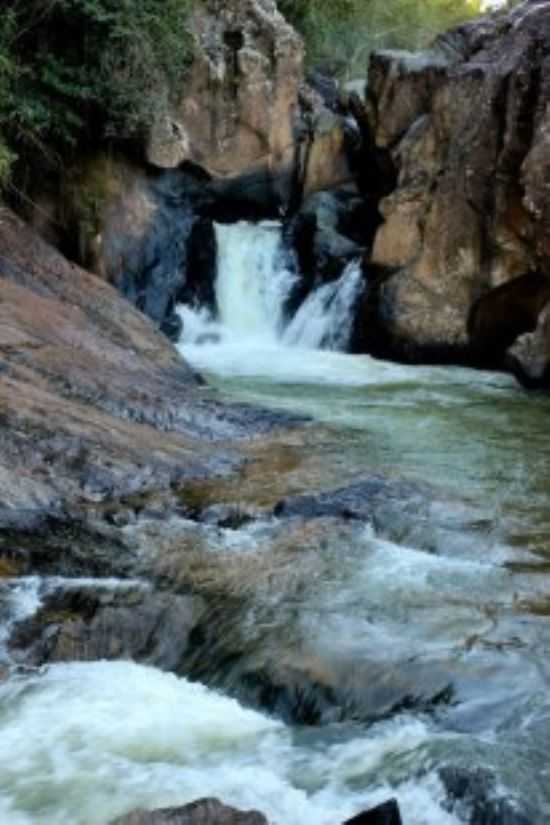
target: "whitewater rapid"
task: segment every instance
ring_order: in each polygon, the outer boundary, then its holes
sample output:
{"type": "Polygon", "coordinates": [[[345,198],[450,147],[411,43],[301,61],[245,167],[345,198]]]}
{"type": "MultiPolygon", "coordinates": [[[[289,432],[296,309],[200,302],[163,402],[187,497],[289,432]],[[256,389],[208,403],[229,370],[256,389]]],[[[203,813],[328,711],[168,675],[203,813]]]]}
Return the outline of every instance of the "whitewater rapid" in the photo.
{"type": "MultiPolygon", "coordinates": [[[[132,808],[179,805],[206,796],[216,796],[237,807],[264,811],[272,825],[334,825],[365,808],[385,800],[391,790],[383,785],[370,784],[370,777],[399,752],[403,760],[421,750],[433,736],[426,725],[413,719],[380,725],[375,734],[353,737],[347,741],[310,741],[275,720],[251,710],[200,685],[150,668],[124,662],[53,665],[38,673],[0,685],[0,765],[0,822],[12,825],[103,825],[132,808]]],[[[443,791],[435,775],[428,774],[417,782],[403,782],[396,792],[405,812],[404,825],[457,825],[458,821],[441,807],[443,791]]]]}
{"type": "MultiPolygon", "coordinates": [[[[292,316],[287,312],[297,277],[277,223],[217,226],[218,270],[215,307],[180,306],[184,332],[179,346],[184,356],[230,398],[306,413],[325,425],[303,430],[302,463],[311,462],[311,491],[332,488],[373,471],[452,489],[467,502],[456,506],[443,496],[408,533],[394,516],[383,538],[369,525],[358,526],[354,540],[336,524],[320,530],[318,546],[299,533],[289,575],[312,553],[314,566],[295,590],[284,591],[281,569],[268,579],[267,598],[246,616],[251,628],[273,629],[277,655],[296,652],[288,640],[298,640],[325,665],[335,664],[366,694],[407,673],[432,675],[439,666],[452,683],[448,706],[392,711],[393,717],[368,725],[351,718],[317,727],[291,726],[204,686],[130,661],[58,664],[34,670],[16,668],[6,642],[15,625],[37,614],[49,586],[71,587],[71,580],[5,579],[0,588],[0,824],[15,825],[103,825],[134,808],[179,805],[210,794],[240,808],[264,811],[271,825],[333,825],[396,795],[405,825],[463,825],[471,812],[451,813],[437,770],[445,764],[494,770],[505,796],[516,793],[538,805],[543,823],[550,814],[547,757],[550,740],[548,591],[546,587],[549,489],[548,404],[540,399],[527,405],[510,377],[459,369],[413,368],[345,354],[353,329],[356,305],[366,285],[358,262],[351,262],[336,281],[318,285],[292,316]]],[[[276,518],[236,530],[206,526],[202,544],[227,563],[277,552],[276,518]]],[[[284,461],[266,469],[266,485],[286,471],[284,461]]],[[[98,580],[78,580],[72,586],[98,586],[98,580]]],[[[106,579],[103,587],[125,587],[123,582],[106,579]]]]}

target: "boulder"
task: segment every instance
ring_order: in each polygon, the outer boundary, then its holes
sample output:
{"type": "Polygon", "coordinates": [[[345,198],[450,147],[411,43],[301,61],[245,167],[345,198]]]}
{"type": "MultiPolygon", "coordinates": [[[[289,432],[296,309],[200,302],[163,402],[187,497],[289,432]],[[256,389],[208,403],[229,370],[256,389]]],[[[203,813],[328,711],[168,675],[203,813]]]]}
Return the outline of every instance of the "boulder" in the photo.
{"type": "Polygon", "coordinates": [[[352,190],[339,190],[319,192],[307,198],[302,207],[287,224],[285,231],[286,242],[296,255],[297,268],[300,274],[289,297],[287,310],[292,314],[311,290],[324,282],[335,280],[341,275],[347,263],[362,256],[366,249],[358,242],[362,232],[365,214],[365,202],[352,190]]]}
{"type": "Polygon", "coordinates": [[[48,192],[48,183],[39,182],[30,199],[38,204],[29,210],[29,220],[45,239],[49,239],[72,260],[87,268],[112,284],[136,307],[147,315],[166,336],[177,341],[181,333],[181,325],[174,309],[179,299],[213,306],[216,265],[216,243],[209,209],[217,194],[210,191],[210,176],[196,164],[186,163],[179,169],[165,172],[141,166],[119,155],[101,152],[84,158],[66,171],[55,192],[48,192]],[[46,195],[50,200],[49,212],[44,209],[46,195]]]}
{"type": "Polygon", "coordinates": [[[519,336],[513,345],[507,350],[506,361],[508,367],[523,385],[529,388],[550,388],[550,306],[547,305],[538,317],[536,329],[519,336]]]}
{"type": "Polygon", "coordinates": [[[343,825],[402,825],[402,822],[397,801],[395,800],[390,800],[372,809],[362,813],[351,819],[346,821],[343,825]]]}
{"type": "Polygon", "coordinates": [[[534,825],[541,820],[526,800],[506,796],[500,788],[496,777],[486,768],[466,768],[448,765],[441,768],[438,772],[448,796],[448,806],[457,816],[473,825],[534,825]]]}
{"type": "Polygon", "coordinates": [[[267,825],[267,820],[263,815],[255,811],[244,812],[227,806],[215,799],[203,799],[179,808],[172,808],[153,811],[136,811],[115,821],[110,825],[267,825]]]}
{"type": "Polygon", "coordinates": [[[49,663],[67,661],[132,660],[170,671],[177,671],[187,650],[190,634],[202,610],[201,600],[192,597],[155,592],[145,585],[134,582],[72,582],[68,581],[43,586],[42,605],[35,615],[16,624],[9,641],[10,653],[14,662],[37,667],[49,663]]]}
{"type": "Polygon", "coordinates": [[[468,318],[468,331],[470,343],[476,354],[477,360],[490,366],[501,366],[505,353],[521,335],[535,332],[543,309],[550,304],[550,279],[539,273],[531,273],[513,279],[486,293],[474,303],[468,318]]]}
{"type": "Polygon", "coordinates": [[[468,321],[473,304],[485,293],[527,272],[546,272],[550,263],[549,233],[550,197],[547,183],[550,157],[548,93],[550,89],[550,8],[547,3],[524,2],[508,13],[479,18],[436,40],[429,52],[413,55],[397,52],[374,53],[369,72],[368,106],[377,144],[390,149],[398,170],[397,187],[380,205],[384,220],[375,237],[373,263],[395,270],[379,287],[378,314],[385,353],[410,360],[476,360],[477,354],[469,348],[468,321]]]}

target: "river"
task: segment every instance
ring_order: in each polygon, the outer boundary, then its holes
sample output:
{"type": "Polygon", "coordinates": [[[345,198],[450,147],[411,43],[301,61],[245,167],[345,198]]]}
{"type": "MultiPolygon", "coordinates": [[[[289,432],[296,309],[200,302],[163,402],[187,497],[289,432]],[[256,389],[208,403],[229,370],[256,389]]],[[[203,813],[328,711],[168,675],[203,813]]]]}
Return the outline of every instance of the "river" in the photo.
{"type": "MultiPolygon", "coordinates": [[[[494,777],[493,796],[531,806],[534,823],[550,821],[550,444],[547,434],[550,399],[521,391],[510,376],[453,368],[415,368],[344,354],[359,283],[357,266],[351,263],[338,283],[320,288],[288,325],[284,321],[284,303],[294,277],[282,254],[278,225],[217,227],[220,259],[217,288],[219,315],[214,321],[204,308],[180,307],[185,327],[180,351],[224,397],[307,415],[308,419],[292,442],[291,470],[283,460],[265,466],[257,488],[241,490],[245,505],[277,497],[283,475],[288,493],[325,491],[377,475],[418,487],[427,503],[419,515],[392,509],[376,523],[324,521],[309,547],[278,578],[257,590],[248,628],[240,629],[251,659],[304,660],[343,687],[350,703],[310,726],[237,703],[215,665],[205,668],[206,686],[128,662],[55,665],[38,671],[20,672],[0,686],[0,821],[9,825],[102,825],[132,807],[166,806],[213,794],[238,807],[261,809],[275,825],[332,825],[392,795],[399,799],[405,825],[456,825],[472,820],[467,803],[450,810],[439,770],[445,764],[464,770],[482,768],[494,777]],[[299,578],[298,587],[283,580],[287,573],[299,578]]],[[[31,614],[39,600],[35,579],[10,585],[11,617],[31,614]]],[[[236,554],[270,546],[269,526],[251,524],[232,532],[236,554]]]]}

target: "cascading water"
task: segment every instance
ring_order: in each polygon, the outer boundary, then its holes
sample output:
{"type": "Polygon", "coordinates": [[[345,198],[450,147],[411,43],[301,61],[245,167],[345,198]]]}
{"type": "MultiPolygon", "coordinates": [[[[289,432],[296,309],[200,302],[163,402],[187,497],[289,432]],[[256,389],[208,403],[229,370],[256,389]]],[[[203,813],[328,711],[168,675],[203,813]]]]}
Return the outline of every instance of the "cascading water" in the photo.
{"type": "Polygon", "coordinates": [[[286,265],[281,242],[281,226],[274,222],[265,222],[257,225],[242,222],[232,225],[217,225],[216,230],[218,249],[218,276],[216,286],[216,294],[220,324],[240,337],[255,337],[274,341],[279,338],[284,324],[283,308],[286,297],[296,278],[286,265]]]}
{"type": "MultiPolygon", "coordinates": [[[[398,797],[405,825],[467,825],[475,821],[543,825],[550,820],[548,753],[550,745],[550,623],[548,490],[550,486],[549,401],[543,398],[524,399],[509,377],[457,369],[412,368],[344,354],[362,281],[357,264],[351,264],[337,281],[314,290],[290,321],[284,311],[296,279],[283,250],[279,224],[218,226],[217,318],[203,308],[180,307],[184,323],[183,354],[231,398],[308,414],[319,423],[296,433],[288,455],[270,445],[251,478],[261,507],[267,486],[290,496],[298,489],[316,494],[363,476],[405,479],[419,494],[399,504],[400,488],[381,503],[377,519],[386,536],[354,519],[320,518],[319,524],[274,518],[236,529],[192,523],[209,558],[248,594],[238,641],[261,675],[266,654],[284,671],[298,663],[326,695],[336,685],[352,703],[317,727],[295,726],[239,705],[235,700],[171,674],[127,662],[72,663],[19,672],[2,682],[2,669],[10,664],[9,636],[17,623],[36,613],[47,585],[35,578],[2,582],[0,593],[0,822],[12,825],[102,825],[132,808],[182,804],[212,794],[233,805],[265,811],[271,825],[335,825],[390,796],[398,797]],[[458,807],[451,806],[438,769],[446,765],[474,776],[458,807]],[[496,777],[495,805],[486,809],[476,794],[485,782],[480,767],[496,777]],[[376,718],[356,716],[356,699],[384,712],[376,718]],[[523,817],[524,801],[532,803],[536,815],[523,817]],[[421,505],[428,489],[442,495],[421,505]],[[500,798],[511,799],[512,807],[500,808],[500,798]]],[[[234,492],[247,503],[249,477],[234,492]]],[[[232,668],[222,646],[219,653],[223,668],[232,668]]],[[[206,579],[217,582],[217,566],[209,567],[206,579]]],[[[243,664],[237,657],[231,679],[243,664]]]]}
{"type": "Polygon", "coordinates": [[[354,261],[348,265],[339,280],[321,286],[308,296],[284,332],[283,339],[284,343],[309,349],[326,349],[336,351],[345,351],[350,342],[354,309],[364,286],[360,264],[354,261]]]}
{"type": "Polygon", "coordinates": [[[213,319],[208,312],[201,308],[179,307],[184,326],[182,342],[183,346],[227,344],[254,348],[275,346],[309,349],[345,350],[349,343],[356,301],[363,287],[360,263],[350,263],[340,279],[319,287],[310,294],[292,320],[286,317],[285,308],[297,278],[282,242],[282,226],[276,222],[263,222],[259,224],[241,222],[230,225],[217,225],[218,271],[216,286],[217,318],[213,319]]]}

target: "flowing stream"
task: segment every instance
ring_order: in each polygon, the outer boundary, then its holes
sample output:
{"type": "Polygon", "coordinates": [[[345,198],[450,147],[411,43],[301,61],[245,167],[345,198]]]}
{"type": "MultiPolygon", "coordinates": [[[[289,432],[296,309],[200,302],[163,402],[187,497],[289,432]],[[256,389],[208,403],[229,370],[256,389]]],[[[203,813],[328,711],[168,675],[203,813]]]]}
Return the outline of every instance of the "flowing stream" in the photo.
{"type": "MultiPolygon", "coordinates": [[[[468,803],[451,810],[438,770],[443,764],[465,769],[480,767],[494,775],[493,795],[533,806],[533,823],[550,822],[550,447],[548,436],[549,398],[525,395],[508,376],[457,369],[407,367],[345,354],[361,280],[358,264],[350,264],[337,282],[319,287],[290,320],[284,311],[295,277],[282,248],[280,226],[274,224],[218,226],[217,317],[200,307],[180,307],[184,328],[180,351],[225,397],[305,414],[311,419],[296,438],[290,463],[284,445],[250,490],[244,485],[239,493],[247,504],[265,499],[288,476],[297,492],[328,490],[377,474],[430,491],[425,512],[391,512],[377,524],[321,522],[312,537],[297,541],[301,551],[282,566],[258,588],[242,636],[252,658],[269,654],[274,661],[306,660],[348,690],[350,710],[315,726],[286,723],[277,716],[246,708],[227,693],[128,662],[55,665],[36,672],[22,672],[0,685],[0,822],[15,825],[101,825],[130,808],[169,806],[212,794],[237,807],[261,809],[274,825],[333,825],[393,795],[400,800],[404,825],[456,825],[470,821],[468,803]],[[373,720],[361,715],[363,705],[388,708],[373,720]],[[408,700],[393,704],[393,693],[408,700]]],[[[270,554],[272,522],[227,532],[226,553],[270,554]]],[[[35,578],[0,590],[0,602],[13,621],[33,613],[41,601],[35,578]]]]}

